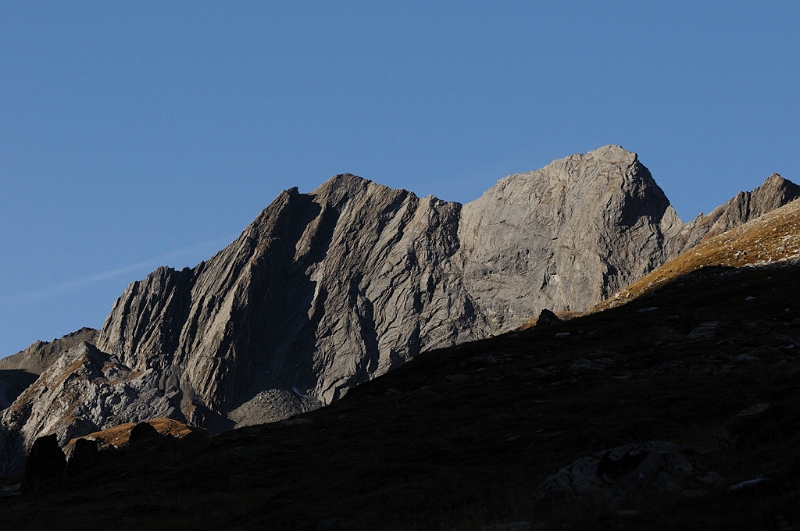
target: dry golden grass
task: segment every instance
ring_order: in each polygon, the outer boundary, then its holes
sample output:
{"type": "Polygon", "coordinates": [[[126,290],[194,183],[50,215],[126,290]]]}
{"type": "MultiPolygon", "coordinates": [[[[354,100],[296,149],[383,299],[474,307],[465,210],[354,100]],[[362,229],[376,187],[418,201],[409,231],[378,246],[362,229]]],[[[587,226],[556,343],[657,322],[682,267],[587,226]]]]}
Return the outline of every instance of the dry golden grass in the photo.
{"type": "MultiPolygon", "coordinates": [[[[123,424],[104,430],[92,433],[81,438],[94,439],[98,444],[98,448],[103,449],[113,447],[123,447],[128,444],[132,429],[139,423],[133,422],[123,424]]],[[[178,438],[182,438],[192,433],[196,430],[181,422],[172,419],[164,418],[159,418],[146,421],[155,428],[158,433],[165,436],[168,435],[178,438]]],[[[71,449],[77,439],[72,439],[68,444],[67,449],[67,454],[71,453],[71,449]]]]}
{"type": "MultiPolygon", "coordinates": [[[[570,311],[557,311],[553,313],[563,321],[566,321],[574,319],[584,314],[580,312],[570,311]]],[[[527,322],[518,328],[517,330],[522,331],[534,327],[538,324],[538,317],[536,317],[527,322]]]]}

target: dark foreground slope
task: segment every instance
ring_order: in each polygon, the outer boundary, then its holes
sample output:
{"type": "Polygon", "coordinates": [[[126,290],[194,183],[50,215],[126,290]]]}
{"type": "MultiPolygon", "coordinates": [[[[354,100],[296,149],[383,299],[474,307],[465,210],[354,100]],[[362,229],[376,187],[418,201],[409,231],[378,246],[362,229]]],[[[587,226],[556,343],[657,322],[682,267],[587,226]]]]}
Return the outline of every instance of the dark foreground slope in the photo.
{"type": "Polygon", "coordinates": [[[290,421],[233,431],[191,446],[102,457],[96,464],[41,495],[0,498],[3,528],[224,529],[478,529],[679,529],[796,529],[800,524],[800,296],[796,282],[800,269],[795,265],[739,269],[707,268],[676,279],[649,295],[625,305],[579,319],[424,354],[409,363],[350,392],[343,400],[290,421]],[[618,495],[645,454],[633,452],[616,461],[605,460],[596,470],[610,487],[587,495],[544,496],[541,486],[547,477],[580,458],[619,446],[660,440],[681,446],[697,473],[690,488],[684,485],[667,492],[644,489],[626,497],[618,495]]]}

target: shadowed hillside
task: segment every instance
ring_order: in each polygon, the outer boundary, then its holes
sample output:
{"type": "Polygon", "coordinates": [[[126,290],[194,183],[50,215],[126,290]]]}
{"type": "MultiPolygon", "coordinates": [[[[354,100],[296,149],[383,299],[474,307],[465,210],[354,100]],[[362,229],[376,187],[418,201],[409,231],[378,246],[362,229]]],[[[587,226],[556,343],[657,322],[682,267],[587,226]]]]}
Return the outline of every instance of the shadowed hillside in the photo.
{"type": "Polygon", "coordinates": [[[567,524],[580,529],[789,529],[800,524],[800,398],[798,394],[800,331],[796,265],[742,269],[712,268],[692,273],[624,306],[562,323],[432,352],[354,390],[340,402],[289,421],[233,431],[204,442],[103,455],[84,470],[38,495],[0,499],[4,523],[29,529],[111,527],[118,529],[392,529],[561,529],[567,524]],[[646,491],[610,504],[626,475],[619,466],[594,493],[548,495],[546,479],[567,465],[605,450],[658,441],[682,447],[700,474],[678,490],[646,491]]]}

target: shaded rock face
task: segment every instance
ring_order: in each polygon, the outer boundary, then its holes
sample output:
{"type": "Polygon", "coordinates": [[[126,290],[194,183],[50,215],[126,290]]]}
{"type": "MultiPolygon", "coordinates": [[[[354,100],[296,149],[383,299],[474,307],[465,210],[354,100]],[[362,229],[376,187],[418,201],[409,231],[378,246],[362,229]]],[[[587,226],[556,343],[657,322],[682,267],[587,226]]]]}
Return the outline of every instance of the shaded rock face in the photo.
{"type": "MultiPolygon", "coordinates": [[[[17,470],[23,453],[40,434],[55,432],[62,446],[71,438],[122,423],[165,417],[217,430],[278,420],[337,400],[351,388],[408,361],[421,352],[484,337],[518,327],[545,309],[582,311],[665,261],[715,224],[683,224],[638,156],[614,145],[590,153],[567,157],[537,171],[506,177],[477,200],[464,206],[388,188],[349,174],[335,176],[308,195],[293,189],[282,192],[233,243],[194,269],[161,268],[126,289],[92,341],[41,365],[42,375],[0,416],[0,453],[8,470],[17,470]]],[[[769,208],[771,192],[789,198],[787,181],[772,178],[748,197],[744,215],[713,214],[723,228],[769,208]]]]}

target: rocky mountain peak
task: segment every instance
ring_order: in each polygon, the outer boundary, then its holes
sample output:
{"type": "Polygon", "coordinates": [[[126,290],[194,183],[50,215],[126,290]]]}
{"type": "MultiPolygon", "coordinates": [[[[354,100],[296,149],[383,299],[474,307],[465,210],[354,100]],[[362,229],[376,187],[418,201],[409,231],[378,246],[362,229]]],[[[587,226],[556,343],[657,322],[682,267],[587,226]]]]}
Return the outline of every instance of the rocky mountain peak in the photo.
{"type": "Polygon", "coordinates": [[[589,152],[582,156],[577,154],[577,157],[592,159],[608,163],[633,165],[638,162],[638,155],[635,153],[627,151],[623,147],[616,145],[607,145],[589,152]]]}
{"type": "Polygon", "coordinates": [[[800,187],[790,181],[785,179],[779,173],[774,173],[767,178],[763,184],[755,189],[752,193],[752,197],[757,197],[762,208],[780,203],[784,205],[787,200],[791,200],[800,196],[800,187]]]}
{"type": "Polygon", "coordinates": [[[775,175],[753,192],[741,194],[703,220],[684,225],[636,153],[612,145],[560,159],[539,170],[507,176],[473,202],[463,205],[392,189],[351,174],[337,174],[308,194],[286,189],[230,245],[194,268],[162,268],[125,288],[99,332],[76,335],[90,342],[83,346],[67,340],[53,345],[48,363],[32,358],[41,345],[22,357],[45,372],[0,415],[0,453],[18,455],[0,469],[0,474],[14,472],[21,452],[48,430],[77,437],[124,421],[138,422],[161,416],[219,431],[238,426],[274,421],[336,401],[354,387],[404,363],[424,351],[482,338],[521,326],[545,309],[583,311],[660,265],[713,230],[735,226],[797,195],[797,187],[775,175]]]}
{"type": "Polygon", "coordinates": [[[345,197],[352,197],[364,192],[370,184],[376,184],[369,180],[349,173],[335,175],[326,181],[314,190],[311,195],[318,197],[325,197],[335,201],[336,199],[340,200],[345,197]]]}
{"type": "Polygon", "coordinates": [[[490,317],[498,327],[515,327],[545,307],[558,310],[586,310],[588,301],[599,301],[614,289],[647,272],[665,259],[664,241],[679,232],[681,223],[666,197],[636,155],[617,146],[607,146],[583,155],[574,155],[554,162],[540,170],[505,177],[475,201],[465,205],[459,230],[464,273],[479,305],[488,309],[490,317]]]}

